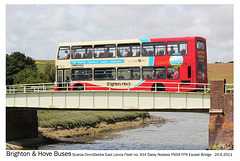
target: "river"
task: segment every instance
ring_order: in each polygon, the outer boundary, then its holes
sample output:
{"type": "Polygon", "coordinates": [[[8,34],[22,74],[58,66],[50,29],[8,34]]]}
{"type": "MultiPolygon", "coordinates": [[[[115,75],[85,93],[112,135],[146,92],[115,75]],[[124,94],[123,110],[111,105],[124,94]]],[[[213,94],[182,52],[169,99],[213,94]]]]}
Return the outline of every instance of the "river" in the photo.
{"type": "Polygon", "coordinates": [[[208,148],[208,134],[209,114],[205,113],[167,112],[150,112],[151,115],[164,118],[168,120],[165,124],[161,125],[153,124],[143,128],[132,129],[123,131],[110,133],[104,137],[104,139],[92,141],[92,142],[81,144],[71,144],[65,143],[45,145],[38,148],[40,150],[204,150],[208,148]]]}

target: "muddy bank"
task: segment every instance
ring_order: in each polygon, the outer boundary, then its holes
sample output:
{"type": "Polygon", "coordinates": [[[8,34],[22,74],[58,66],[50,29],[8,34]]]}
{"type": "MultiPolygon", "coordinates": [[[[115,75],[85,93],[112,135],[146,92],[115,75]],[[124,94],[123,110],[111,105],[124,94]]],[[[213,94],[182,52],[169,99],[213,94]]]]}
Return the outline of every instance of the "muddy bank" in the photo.
{"type": "Polygon", "coordinates": [[[96,139],[100,139],[104,137],[107,133],[131,129],[135,128],[139,128],[143,127],[148,126],[153,123],[160,126],[166,122],[166,120],[164,119],[153,117],[143,119],[139,117],[139,118],[136,119],[132,121],[125,121],[117,122],[113,124],[105,123],[107,122],[102,122],[93,127],[89,126],[80,127],[71,129],[65,129],[60,127],[56,129],[54,128],[39,128],[39,131],[42,135],[45,138],[46,142],[66,142],[79,143],[83,143],[90,142],[96,139]]]}
{"type": "Polygon", "coordinates": [[[36,147],[44,142],[45,140],[40,134],[38,138],[20,139],[22,140],[8,141],[6,144],[6,150],[20,150],[28,148],[36,147]]]}
{"type": "Polygon", "coordinates": [[[56,128],[43,128],[39,127],[38,129],[39,133],[39,137],[37,138],[27,139],[7,142],[6,146],[6,150],[32,149],[36,148],[40,145],[47,144],[59,143],[63,142],[74,143],[85,143],[93,141],[97,139],[100,139],[107,135],[108,133],[113,132],[131,129],[145,127],[151,125],[149,124],[153,124],[160,127],[161,126],[165,123],[167,122],[167,120],[160,118],[151,116],[150,118],[146,118],[142,119],[141,117],[136,118],[135,120],[129,121],[125,121],[117,122],[113,124],[104,122],[102,122],[94,126],[84,126],[76,128],[69,129],[61,127],[60,126],[56,128]]]}

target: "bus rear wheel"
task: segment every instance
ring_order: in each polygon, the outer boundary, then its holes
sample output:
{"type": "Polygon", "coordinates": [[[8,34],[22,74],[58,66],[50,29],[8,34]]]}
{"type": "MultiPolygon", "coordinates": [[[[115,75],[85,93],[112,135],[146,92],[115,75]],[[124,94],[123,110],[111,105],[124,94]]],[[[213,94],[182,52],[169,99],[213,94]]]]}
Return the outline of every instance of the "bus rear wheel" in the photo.
{"type": "Polygon", "coordinates": [[[161,83],[156,83],[152,85],[151,91],[165,91],[164,85],[161,83]]]}
{"type": "Polygon", "coordinates": [[[73,87],[73,91],[79,91],[84,90],[84,86],[82,84],[78,84],[73,87]]]}

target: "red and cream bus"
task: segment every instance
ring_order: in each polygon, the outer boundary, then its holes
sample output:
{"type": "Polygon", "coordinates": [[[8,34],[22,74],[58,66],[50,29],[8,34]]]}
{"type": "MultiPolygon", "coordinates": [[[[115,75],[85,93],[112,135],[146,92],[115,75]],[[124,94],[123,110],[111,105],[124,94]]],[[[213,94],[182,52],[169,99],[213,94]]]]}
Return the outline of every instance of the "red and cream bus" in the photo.
{"type": "Polygon", "coordinates": [[[55,64],[57,72],[55,86],[55,90],[134,90],[157,91],[194,91],[203,89],[202,83],[207,83],[207,63],[206,40],[201,37],[178,37],[176,38],[159,38],[143,39],[111,41],[85,42],[67,43],[60,43],[58,47],[55,64]]]}

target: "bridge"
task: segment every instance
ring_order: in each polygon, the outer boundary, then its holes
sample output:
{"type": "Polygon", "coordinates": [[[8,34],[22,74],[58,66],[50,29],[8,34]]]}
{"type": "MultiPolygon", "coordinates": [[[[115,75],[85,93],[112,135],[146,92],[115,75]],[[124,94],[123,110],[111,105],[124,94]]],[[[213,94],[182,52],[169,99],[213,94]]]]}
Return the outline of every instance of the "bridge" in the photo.
{"type": "MultiPolygon", "coordinates": [[[[19,138],[14,135],[23,129],[16,129],[19,123],[29,125],[25,131],[29,131],[21,136],[23,137],[33,137],[37,136],[37,115],[36,110],[46,109],[53,110],[134,110],[157,111],[181,111],[185,112],[190,111],[209,111],[214,114],[223,113],[223,109],[211,109],[210,105],[211,104],[209,89],[204,87],[204,92],[180,92],[180,90],[177,92],[151,91],[132,91],[128,90],[124,91],[114,91],[110,89],[102,91],[88,91],[84,90],[80,91],[53,91],[53,84],[36,84],[32,85],[27,85],[7,86],[6,100],[7,114],[7,140],[15,139],[19,138]],[[23,122],[21,123],[19,115],[23,115],[23,122]],[[13,122],[17,115],[20,120],[13,122]]],[[[227,92],[228,87],[232,93],[233,85],[228,85],[225,83],[221,84],[223,92],[227,92]]],[[[215,88],[217,92],[219,89],[215,88]]]]}
{"type": "Polygon", "coordinates": [[[23,85],[7,86],[6,103],[7,108],[22,108],[45,109],[63,109],[67,110],[71,109],[78,110],[157,110],[155,111],[164,110],[181,110],[185,111],[194,110],[209,110],[210,106],[210,97],[209,93],[205,92],[174,92],[152,91],[132,91],[128,90],[124,91],[105,90],[89,91],[85,90],[79,91],[53,91],[53,84],[32,84],[30,85],[23,85]]]}
{"type": "Polygon", "coordinates": [[[46,109],[63,109],[67,110],[71,109],[78,110],[209,110],[210,106],[210,97],[209,93],[205,93],[169,92],[158,92],[136,91],[83,91],[79,92],[69,91],[63,91],[59,92],[46,92],[24,93],[14,93],[6,95],[6,106],[9,108],[23,108],[46,109]]]}

